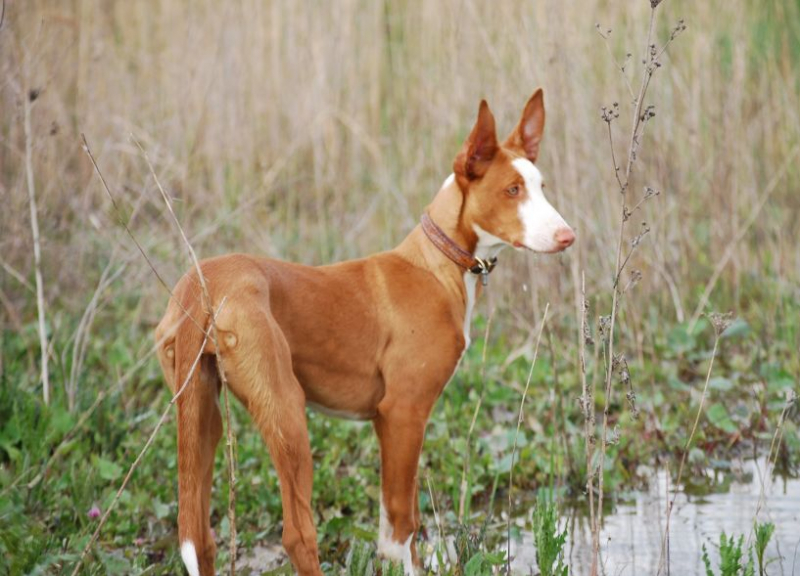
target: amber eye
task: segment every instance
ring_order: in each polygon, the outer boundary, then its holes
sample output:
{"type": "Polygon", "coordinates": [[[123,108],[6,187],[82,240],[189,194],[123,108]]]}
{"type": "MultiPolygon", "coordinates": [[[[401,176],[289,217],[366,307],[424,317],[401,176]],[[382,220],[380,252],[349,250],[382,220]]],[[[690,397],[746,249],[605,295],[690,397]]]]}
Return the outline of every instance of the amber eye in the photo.
{"type": "Polygon", "coordinates": [[[518,196],[520,191],[520,190],[519,186],[515,185],[510,187],[506,190],[506,194],[507,194],[512,197],[518,196]]]}

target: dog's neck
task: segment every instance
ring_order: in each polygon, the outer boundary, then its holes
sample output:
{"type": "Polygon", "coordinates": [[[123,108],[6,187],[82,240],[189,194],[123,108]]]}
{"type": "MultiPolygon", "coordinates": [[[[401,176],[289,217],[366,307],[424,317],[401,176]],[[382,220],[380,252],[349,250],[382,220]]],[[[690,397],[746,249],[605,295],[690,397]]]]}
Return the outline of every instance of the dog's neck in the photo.
{"type": "Polygon", "coordinates": [[[478,242],[477,235],[464,220],[464,213],[463,206],[465,199],[463,193],[451,175],[445,182],[428,207],[427,211],[431,218],[442,230],[452,240],[459,246],[474,255],[478,242]]]}
{"type": "MultiPolygon", "coordinates": [[[[469,224],[465,219],[464,208],[465,197],[452,174],[444,183],[426,210],[431,218],[453,242],[470,253],[482,258],[489,258],[496,255],[504,245],[498,243],[498,239],[469,224]]],[[[464,281],[471,283],[477,277],[456,265],[426,237],[420,226],[417,226],[398,247],[397,251],[414,264],[428,268],[446,286],[462,298],[466,299],[468,289],[464,281]]]]}

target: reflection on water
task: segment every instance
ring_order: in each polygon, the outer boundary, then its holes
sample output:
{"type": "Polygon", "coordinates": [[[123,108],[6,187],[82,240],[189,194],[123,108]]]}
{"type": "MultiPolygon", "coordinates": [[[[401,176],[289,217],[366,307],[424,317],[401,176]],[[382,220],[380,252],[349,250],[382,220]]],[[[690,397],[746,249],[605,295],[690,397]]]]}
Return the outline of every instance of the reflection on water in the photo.
{"type": "MultiPolygon", "coordinates": [[[[718,556],[716,545],[723,530],[728,534],[744,534],[746,541],[751,529],[761,489],[761,477],[765,469],[765,460],[744,462],[731,481],[723,483],[725,492],[693,496],[682,494],[677,497],[670,520],[669,573],[674,576],[704,574],[701,545],[706,544],[715,567],[718,556]]],[[[602,574],[614,576],[655,575],[658,564],[664,530],[666,501],[665,488],[666,472],[660,472],[650,491],[633,493],[627,500],[617,502],[612,512],[606,514],[602,534],[602,574]]],[[[764,501],[758,520],[774,522],[776,528],[766,554],[766,558],[777,558],[767,570],[771,576],[800,574],[800,480],[775,477],[766,484],[764,501]]],[[[590,572],[592,540],[588,517],[568,512],[569,533],[567,551],[570,574],[584,575],[590,572]]],[[[535,552],[530,531],[526,530],[522,539],[512,543],[513,569],[519,574],[535,574],[535,552]]]]}

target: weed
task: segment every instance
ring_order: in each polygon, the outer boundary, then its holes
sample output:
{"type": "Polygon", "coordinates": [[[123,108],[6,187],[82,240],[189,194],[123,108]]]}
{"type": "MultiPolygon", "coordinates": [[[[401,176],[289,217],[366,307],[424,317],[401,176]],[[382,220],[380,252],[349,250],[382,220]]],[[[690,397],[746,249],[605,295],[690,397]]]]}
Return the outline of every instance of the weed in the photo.
{"type": "Polygon", "coordinates": [[[769,521],[765,523],[757,523],[755,527],[755,550],[758,563],[759,576],[765,576],[766,572],[766,567],[769,562],[764,560],[765,552],[768,544],[775,530],[775,525],[769,521]]]}
{"type": "Polygon", "coordinates": [[[534,509],[533,518],[533,532],[536,549],[537,564],[542,576],[568,576],[568,567],[564,565],[564,551],[567,535],[566,527],[562,532],[558,531],[559,514],[556,505],[548,498],[541,496],[534,509]]]}

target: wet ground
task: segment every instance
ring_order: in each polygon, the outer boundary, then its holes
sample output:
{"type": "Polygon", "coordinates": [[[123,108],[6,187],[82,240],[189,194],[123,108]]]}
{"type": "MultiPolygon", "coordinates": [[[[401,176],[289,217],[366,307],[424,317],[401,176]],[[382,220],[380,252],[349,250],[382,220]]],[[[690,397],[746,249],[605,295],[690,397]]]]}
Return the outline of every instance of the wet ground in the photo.
{"type": "MultiPolygon", "coordinates": [[[[765,460],[735,463],[728,472],[707,472],[707,481],[686,487],[694,495],[680,494],[676,499],[670,521],[669,570],[661,573],[677,576],[706,574],[702,559],[702,544],[706,545],[715,567],[718,559],[717,546],[720,533],[744,535],[746,542],[751,531],[762,488],[761,479],[765,471],[765,460]]],[[[617,576],[655,575],[657,571],[664,533],[666,502],[665,490],[666,472],[659,472],[649,491],[633,493],[616,502],[612,513],[605,516],[602,543],[602,574],[617,576]]],[[[770,521],[777,526],[765,556],[776,559],[769,565],[768,572],[771,576],[800,574],[800,479],[774,477],[764,485],[763,503],[760,507],[759,522],[770,521]]],[[[573,514],[568,521],[567,558],[571,574],[581,575],[590,573],[592,533],[585,515],[573,514]]],[[[520,574],[537,573],[530,568],[535,565],[535,550],[530,533],[512,546],[512,553],[516,556],[512,565],[520,574]]]]}
{"type": "MultiPolygon", "coordinates": [[[[776,527],[765,557],[772,560],[767,571],[772,576],[800,575],[800,479],[775,476],[764,485],[761,480],[766,470],[764,459],[733,463],[727,471],[707,471],[705,479],[685,487],[687,492],[677,495],[670,522],[671,526],[668,550],[668,566],[660,573],[672,576],[705,575],[701,546],[706,545],[715,567],[718,560],[717,543],[722,532],[752,538],[751,531],[756,511],[761,522],[771,521],[776,527]]],[[[613,503],[613,510],[605,516],[602,538],[602,559],[601,574],[612,576],[656,575],[661,552],[665,522],[666,498],[666,471],[655,473],[650,490],[625,494],[613,503]]],[[[567,560],[571,574],[581,576],[590,572],[592,537],[588,519],[583,512],[565,510],[565,522],[568,529],[567,560]]],[[[272,569],[287,561],[279,543],[257,547],[238,563],[241,568],[250,568],[253,575],[272,569]]],[[[511,542],[512,569],[517,575],[537,574],[533,538],[526,528],[521,539],[511,542]]],[[[489,529],[504,532],[504,525],[498,524],[489,529]]],[[[517,524],[530,525],[521,519],[517,524]]]]}

